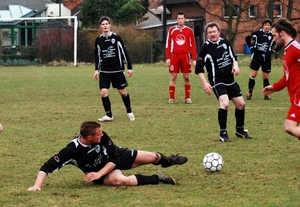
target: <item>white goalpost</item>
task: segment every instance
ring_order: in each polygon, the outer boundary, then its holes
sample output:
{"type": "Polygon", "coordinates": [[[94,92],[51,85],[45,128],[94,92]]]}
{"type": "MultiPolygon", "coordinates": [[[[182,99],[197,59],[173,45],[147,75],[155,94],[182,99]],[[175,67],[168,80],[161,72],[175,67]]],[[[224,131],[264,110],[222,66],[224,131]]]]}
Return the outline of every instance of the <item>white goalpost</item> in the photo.
{"type": "Polygon", "coordinates": [[[77,64],[77,35],[78,25],[77,16],[65,16],[61,17],[40,17],[22,18],[0,18],[0,21],[3,22],[19,20],[23,21],[30,20],[47,20],[64,19],[74,19],[74,66],[78,65],[77,64]]]}

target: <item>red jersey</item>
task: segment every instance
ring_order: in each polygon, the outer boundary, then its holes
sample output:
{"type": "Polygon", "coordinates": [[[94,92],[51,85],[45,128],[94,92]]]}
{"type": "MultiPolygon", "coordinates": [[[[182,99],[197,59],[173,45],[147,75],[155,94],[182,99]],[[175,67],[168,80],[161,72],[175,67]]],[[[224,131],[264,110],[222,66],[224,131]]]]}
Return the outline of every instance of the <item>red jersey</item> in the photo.
{"type": "Polygon", "coordinates": [[[179,28],[176,26],[171,26],[168,32],[166,45],[165,56],[166,54],[166,59],[170,59],[171,55],[171,53],[175,52],[176,53],[191,53],[192,55],[192,59],[196,61],[196,55],[197,55],[195,39],[194,34],[192,29],[186,26],[179,28]]]}
{"type": "Polygon", "coordinates": [[[298,42],[294,40],[288,44],[284,49],[283,65],[284,75],[280,80],[273,84],[273,87],[275,91],[277,91],[281,90],[286,87],[288,91],[291,103],[292,103],[300,107],[300,46],[299,42],[298,42]]]}

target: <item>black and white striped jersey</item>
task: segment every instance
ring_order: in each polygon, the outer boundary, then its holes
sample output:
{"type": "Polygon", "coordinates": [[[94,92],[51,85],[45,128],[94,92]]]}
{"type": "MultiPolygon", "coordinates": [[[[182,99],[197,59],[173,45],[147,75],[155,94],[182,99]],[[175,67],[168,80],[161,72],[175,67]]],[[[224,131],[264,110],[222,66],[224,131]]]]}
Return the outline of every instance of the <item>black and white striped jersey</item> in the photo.
{"type": "Polygon", "coordinates": [[[261,29],[254,32],[247,36],[246,35],[245,41],[249,48],[255,53],[270,54],[276,53],[282,48],[276,47],[276,43],[273,40],[272,32],[271,31],[267,33],[264,32],[263,29],[261,29]]]}
{"type": "Polygon", "coordinates": [[[64,166],[70,164],[75,166],[82,170],[84,173],[91,172],[96,172],[105,166],[106,163],[111,162],[117,165],[120,159],[119,155],[121,149],[115,145],[113,143],[109,136],[104,132],[100,142],[96,144],[90,145],[85,145],[79,142],[80,135],[74,138],[62,149],[58,153],[53,156],[46,162],[44,164],[39,170],[47,174],[58,170],[64,166]]]}
{"type": "Polygon", "coordinates": [[[128,70],[132,69],[132,65],[123,41],[120,36],[113,32],[110,32],[110,35],[106,36],[102,34],[96,38],[95,43],[95,70],[99,70],[100,72],[107,73],[113,73],[123,71],[125,70],[124,64],[126,64],[128,70]]]}
{"type": "Polygon", "coordinates": [[[212,87],[213,86],[223,83],[224,84],[232,84],[236,81],[234,79],[234,75],[232,72],[233,62],[238,60],[230,45],[228,41],[222,38],[219,38],[219,41],[215,42],[208,40],[203,44],[199,51],[195,71],[196,74],[200,73],[204,73],[204,68],[206,68],[208,75],[208,79],[212,87]]]}

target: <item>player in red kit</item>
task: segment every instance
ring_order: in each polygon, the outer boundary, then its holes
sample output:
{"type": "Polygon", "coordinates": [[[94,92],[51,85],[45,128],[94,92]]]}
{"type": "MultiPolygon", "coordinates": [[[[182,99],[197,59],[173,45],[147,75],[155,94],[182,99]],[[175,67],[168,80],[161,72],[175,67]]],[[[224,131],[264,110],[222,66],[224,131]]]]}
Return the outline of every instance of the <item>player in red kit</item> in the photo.
{"type": "Polygon", "coordinates": [[[284,73],[283,77],[272,85],[267,86],[263,89],[262,93],[265,95],[269,95],[275,91],[279,91],[287,87],[288,94],[290,99],[291,105],[285,120],[284,127],[285,131],[290,134],[296,137],[300,140],[300,127],[298,126],[300,121],[300,43],[295,40],[297,36],[297,31],[290,22],[283,18],[282,18],[275,22],[272,26],[272,32],[274,41],[280,45],[284,47],[283,67],[284,73]]]}
{"type": "Polygon", "coordinates": [[[168,103],[173,104],[175,99],[175,92],[177,76],[178,72],[183,74],[185,94],[185,103],[191,104],[192,102],[190,98],[190,92],[191,88],[190,84],[189,75],[191,72],[191,56],[192,54],[193,65],[196,66],[196,55],[197,55],[195,39],[193,30],[185,25],[186,18],[184,12],[178,12],[176,18],[177,16],[177,25],[170,27],[168,32],[165,53],[166,59],[166,63],[169,68],[169,72],[171,75],[169,89],[170,98],[168,103]]]}

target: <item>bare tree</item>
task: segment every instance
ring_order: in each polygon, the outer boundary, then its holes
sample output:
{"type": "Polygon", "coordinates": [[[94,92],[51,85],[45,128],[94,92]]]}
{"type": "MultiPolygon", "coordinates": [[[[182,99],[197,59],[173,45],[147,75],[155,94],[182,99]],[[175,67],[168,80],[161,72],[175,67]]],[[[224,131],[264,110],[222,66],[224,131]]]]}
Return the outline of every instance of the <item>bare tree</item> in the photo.
{"type": "Polygon", "coordinates": [[[227,25],[222,28],[223,32],[222,34],[230,43],[234,48],[234,45],[237,35],[248,32],[250,32],[252,28],[240,28],[241,23],[253,21],[258,21],[258,20],[246,18],[249,7],[251,4],[251,0],[214,0],[206,0],[202,1],[198,1],[207,14],[209,14],[212,18],[222,22],[222,23],[227,25]],[[218,12],[215,8],[219,8],[218,12]]]}

